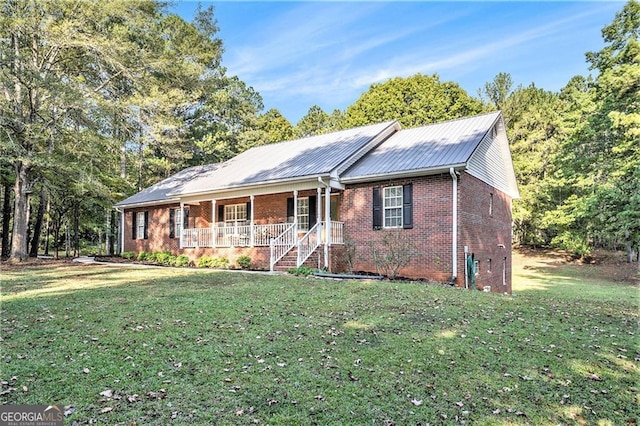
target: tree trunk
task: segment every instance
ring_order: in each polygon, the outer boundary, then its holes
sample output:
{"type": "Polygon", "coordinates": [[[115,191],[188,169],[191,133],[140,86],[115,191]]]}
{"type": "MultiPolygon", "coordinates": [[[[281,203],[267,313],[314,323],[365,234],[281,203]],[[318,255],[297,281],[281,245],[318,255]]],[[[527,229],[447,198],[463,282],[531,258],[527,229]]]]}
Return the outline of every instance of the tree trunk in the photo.
{"type": "Polygon", "coordinates": [[[11,251],[10,246],[10,232],[11,210],[11,183],[5,183],[4,187],[3,216],[2,234],[1,251],[1,257],[5,258],[9,256],[11,251]]]}
{"type": "Polygon", "coordinates": [[[77,257],[80,255],[79,244],[79,207],[77,202],[74,207],[73,218],[73,257],[77,257]]]}
{"type": "Polygon", "coordinates": [[[110,256],[111,252],[110,248],[111,242],[111,212],[108,208],[106,211],[105,218],[105,254],[110,256]]]}
{"type": "Polygon", "coordinates": [[[28,256],[28,236],[29,214],[29,198],[31,190],[29,174],[31,166],[20,161],[15,164],[16,180],[14,190],[15,198],[11,258],[11,262],[20,262],[26,260],[28,256]]]}
{"type": "Polygon", "coordinates": [[[31,242],[31,246],[29,254],[30,257],[37,257],[38,253],[40,240],[42,232],[42,229],[47,200],[47,196],[46,189],[42,188],[40,195],[40,203],[38,209],[36,220],[34,227],[33,234],[31,242]]]}
{"type": "Polygon", "coordinates": [[[47,204],[46,230],[45,245],[45,249],[44,253],[47,257],[49,255],[50,237],[51,219],[50,206],[50,202],[48,199],[47,204]]]}

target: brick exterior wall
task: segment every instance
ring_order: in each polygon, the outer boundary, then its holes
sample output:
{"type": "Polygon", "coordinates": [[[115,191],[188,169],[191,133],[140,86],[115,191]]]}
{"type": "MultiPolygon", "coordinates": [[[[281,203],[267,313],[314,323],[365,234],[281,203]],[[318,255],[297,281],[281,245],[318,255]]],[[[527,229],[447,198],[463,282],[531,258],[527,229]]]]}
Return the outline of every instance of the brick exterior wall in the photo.
{"type": "MultiPolygon", "coordinates": [[[[344,236],[355,243],[354,271],[377,272],[370,255],[369,242],[378,240],[384,231],[373,230],[373,188],[412,184],[413,200],[413,228],[397,230],[410,237],[420,253],[398,274],[403,277],[448,282],[452,275],[452,177],[448,173],[437,175],[408,179],[385,180],[374,183],[350,185],[338,196],[339,218],[331,218],[344,222],[344,236]]],[[[480,263],[476,281],[479,289],[489,285],[494,292],[511,292],[511,201],[510,197],[463,171],[458,180],[458,260],[456,285],[464,286],[465,259],[463,250],[466,245],[480,263]]],[[[250,256],[254,266],[259,269],[269,269],[269,247],[201,248],[179,249],[179,238],[169,238],[169,210],[180,206],[175,204],[125,211],[124,251],[157,251],[168,250],[175,254],[186,254],[194,261],[203,255],[228,258],[232,264],[243,254],[250,256]],[[148,239],[132,239],[132,212],[149,211],[148,239]]],[[[253,199],[255,224],[270,224],[287,222],[287,198],[292,197],[292,192],[257,196],[253,199]]],[[[189,228],[205,228],[211,226],[212,212],[218,222],[218,206],[249,202],[249,197],[230,200],[219,200],[216,205],[216,213],[212,211],[212,203],[205,201],[189,207],[189,228]]],[[[331,272],[347,272],[345,246],[333,245],[329,252],[331,272]]],[[[315,196],[317,191],[300,191],[298,197],[315,196]]]]}
{"type": "Polygon", "coordinates": [[[365,184],[349,185],[344,192],[341,208],[341,216],[345,224],[345,236],[356,244],[356,252],[354,266],[354,271],[377,272],[371,256],[368,244],[381,238],[384,230],[373,230],[373,187],[385,187],[413,183],[413,220],[414,224],[412,229],[399,229],[398,231],[408,236],[415,244],[420,255],[414,258],[407,267],[401,269],[399,275],[405,277],[417,279],[424,278],[445,282],[451,278],[452,263],[451,244],[451,200],[452,184],[451,177],[447,174],[409,179],[391,180],[365,184]]]}
{"type": "MultiPolygon", "coordinates": [[[[460,252],[467,246],[478,262],[479,266],[476,277],[476,285],[480,288],[490,285],[491,291],[501,293],[505,292],[511,293],[512,283],[511,279],[512,267],[512,225],[511,198],[507,195],[467,173],[463,173],[459,178],[458,189],[459,193],[458,240],[458,247],[460,252]]],[[[464,255],[460,253],[458,259],[460,275],[464,286],[464,255]]]]}
{"type": "MultiPolygon", "coordinates": [[[[370,254],[369,242],[379,240],[384,230],[373,230],[373,188],[408,184],[413,183],[413,228],[397,230],[410,238],[418,249],[419,255],[398,272],[400,276],[416,279],[428,279],[447,283],[452,278],[452,179],[449,173],[418,178],[391,180],[348,186],[342,195],[341,217],[345,224],[345,236],[356,244],[354,271],[377,272],[370,254]]],[[[464,171],[458,179],[458,248],[456,285],[464,286],[465,259],[463,250],[466,244],[480,264],[476,282],[479,289],[489,285],[494,292],[511,292],[511,201],[508,196],[464,171]],[[488,208],[492,197],[493,203],[491,215],[488,208]]],[[[346,269],[343,261],[332,264],[333,269],[346,269]]]]}

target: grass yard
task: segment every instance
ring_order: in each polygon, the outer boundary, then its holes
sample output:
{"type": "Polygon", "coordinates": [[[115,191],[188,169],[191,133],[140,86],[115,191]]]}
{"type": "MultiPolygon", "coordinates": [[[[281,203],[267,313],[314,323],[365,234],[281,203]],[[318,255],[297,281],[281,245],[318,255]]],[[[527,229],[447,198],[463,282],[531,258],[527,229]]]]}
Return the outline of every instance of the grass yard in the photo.
{"type": "Polygon", "coordinates": [[[334,281],[286,276],[164,268],[146,269],[73,264],[67,263],[4,268],[2,274],[0,404],[58,404],[66,406],[66,424],[350,424],[397,425],[418,424],[531,425],[560,424],[626,425],[640,422],[638,323],[638,286],[614,282],[578,266],[557,264],[546,258],[516,257],[513,297],[407,282],[334,281]]]}

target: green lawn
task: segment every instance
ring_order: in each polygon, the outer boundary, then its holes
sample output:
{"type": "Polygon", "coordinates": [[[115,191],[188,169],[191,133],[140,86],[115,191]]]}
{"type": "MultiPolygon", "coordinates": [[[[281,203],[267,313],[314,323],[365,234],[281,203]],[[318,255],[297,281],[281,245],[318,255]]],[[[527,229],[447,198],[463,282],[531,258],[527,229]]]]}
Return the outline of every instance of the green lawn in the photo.
{"type": "Polygon", "coordinates": [[[598,280],[592,281],[543,265],[517,268],[513,296],[473,292],[441,286],[398,282],[338,281],[257,274],[178,269],[140,269],[71,264],[2,270],[0,404],[62,404],[71,412],[65,423],[140,424],[365,424],[384,425],[429,424],[636,424],[640,419],[638,331],[638,288],[598,280]]]}

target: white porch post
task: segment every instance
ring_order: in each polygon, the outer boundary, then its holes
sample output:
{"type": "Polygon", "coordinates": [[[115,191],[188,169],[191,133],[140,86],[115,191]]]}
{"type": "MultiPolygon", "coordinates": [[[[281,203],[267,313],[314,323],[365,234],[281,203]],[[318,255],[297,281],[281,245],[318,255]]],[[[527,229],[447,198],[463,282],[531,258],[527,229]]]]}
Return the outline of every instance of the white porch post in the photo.
{"type": "Polygon", "coordinates": [[[211,223],[212,235],[212,247],[216,247],[217,226],[216,223],[216,199],[212,199],[211,201],[212,205],[211,223]]]}
{"type": "Polygon", "coordinates": [[[298,221],[297,216],[298,194],[298,191],[296,190],[293,191],[294,199],[293,204],[294,222],[296,225],[296,233],[297,231],[297,225],[298,221]]]}
{"type": "Polygon", "coordinates": [[[330,186],[325,186],[325,219],[326,223],[325,230],[325,242],[324,259],[325,267],[328,268],[329,266],[329,247],[331,244],[331,234],[332,230],[330,212],[330,194],[331,190],[330,186]]]}
{"type": "Polygon", "coordinates": [[[180,225],[180,230],[181,230],[179,238],[179,245],[180,249],[182,249],[184,244],[184,236],[185,232],[184,225],[185,224],[184,217],[184,202],[180,201],[180,209],[181,213],[180,215],[180,219],[182,223],[180,225]]]}
{"type": "Polygon", "coordinates": [[[320,223],[322,220],[322,190],[319,186],[317,189],[317,194],[316,213],[317,223],[320,223]]]}
{"type": "Polygon", "coordinates": [[[252,248],[254,245],[255,238],[254,221],[254,204],[255,196],[251,194],[250,199],[250,243],[249,243],[252,248]]]}

